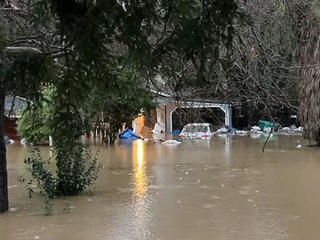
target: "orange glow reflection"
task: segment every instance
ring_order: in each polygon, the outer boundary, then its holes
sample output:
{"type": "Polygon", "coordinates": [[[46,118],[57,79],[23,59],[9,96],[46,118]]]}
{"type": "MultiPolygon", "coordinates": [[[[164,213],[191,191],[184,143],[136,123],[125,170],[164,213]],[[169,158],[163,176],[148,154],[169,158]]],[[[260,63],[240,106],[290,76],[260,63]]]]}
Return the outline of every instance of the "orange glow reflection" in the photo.
{"type": "Polygon", "coordinates": [[[145,168],[145,146],[143,141],[142,140],[138,140],[133,142],[133,158],[134,174],[135,190],[135,194],[139,195],[143,195],[147,192],[148,188],[148,183],[145,168]]]}

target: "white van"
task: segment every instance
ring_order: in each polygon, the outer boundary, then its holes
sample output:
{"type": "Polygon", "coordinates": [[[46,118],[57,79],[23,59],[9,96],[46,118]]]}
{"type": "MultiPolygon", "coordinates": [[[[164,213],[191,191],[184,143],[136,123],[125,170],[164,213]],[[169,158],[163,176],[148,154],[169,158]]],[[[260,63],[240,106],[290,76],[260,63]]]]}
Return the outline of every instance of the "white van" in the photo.
{"type": "Polygon", "coordinates": [[[180,134],[179,135],[180,137],[190,139],[210,139],[214,132],[212,124],[208,123],[191,123],[184,126],[180,134]]]}

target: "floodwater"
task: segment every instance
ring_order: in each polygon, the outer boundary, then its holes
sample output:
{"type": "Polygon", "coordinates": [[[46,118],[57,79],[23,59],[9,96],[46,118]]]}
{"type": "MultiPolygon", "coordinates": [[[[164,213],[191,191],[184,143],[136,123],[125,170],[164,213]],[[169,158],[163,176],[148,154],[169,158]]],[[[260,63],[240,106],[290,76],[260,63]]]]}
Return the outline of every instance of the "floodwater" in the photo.
{"type": "Polygon", "coordinates": [[[27,154],[24,147],[17,145],[8,145],[8,171],[9,177],[10,211],[0,216],[0,240],[30,240],[34,239],[57,240],[107,240],[182,239],[249,240],[320,240],[320,149],[308,147],[295,148],[304,142],[299,136],[275,136],[271,138],[265,153],[261,153],[264,138],[253,139],[247,136],[221,137],[216,136],[210,140],[186,141],[176,146],[169,146],[151,141],[145,142],[141,140],[112,147],[95,146],[94,149],[100,152],[99,157],[104,167],[101,171],[95,190],[91,193],[55,200],[54,216],[44,216],[43,200],[36,194],[31,200],[27,197],[24,189],[17,179],[24,172],[23,159],[27,154]]]}

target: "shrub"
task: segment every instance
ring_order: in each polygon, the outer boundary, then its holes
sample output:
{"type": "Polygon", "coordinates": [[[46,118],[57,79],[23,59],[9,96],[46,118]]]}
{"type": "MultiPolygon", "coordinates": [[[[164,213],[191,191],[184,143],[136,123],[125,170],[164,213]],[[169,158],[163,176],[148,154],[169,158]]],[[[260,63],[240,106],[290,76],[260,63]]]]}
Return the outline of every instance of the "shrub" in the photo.
{"type": "Polygon", "coordinates": [[[49,87],[44,88],[42,101],[38,103],[31,103],[27,109],[23,113],[21,117],[18,121],[18,125],[17,129],[20,136],[26,139],[30,143],[37,144],[41,142],[48,141],[50,135],[52,135],[52,121],[54,105],[53,101],[53,97],[55,93],[55,88],[51,86],[47,86],[49,87]]]}
{"type": "Polygon", "coordinates": [[[98,162],[96,156],[92,154],[88,146],[80,143],[74,149],[77,153],[67,151],[67,155],[63,159],[63,161],[57,161],[57,167],[54,167],[51,163],[52,158],[44,159],[41,155],[39,149],[30,146],[30,157],[26,158],[24,162],[26,164],[28,173],[30,173],[30,179],[26,180],[25,178],[21,178],[21,182],[27,183],[28,187],[27,188],[31,196],[33,192],[32,187],[35,181],[40,190],[40,194],[48,197],[52,199],[58,196],[65,195],[75,195],[80,193],[93,187],[93,185],[98,176],[98,172],[101,166],[98,162]]]}

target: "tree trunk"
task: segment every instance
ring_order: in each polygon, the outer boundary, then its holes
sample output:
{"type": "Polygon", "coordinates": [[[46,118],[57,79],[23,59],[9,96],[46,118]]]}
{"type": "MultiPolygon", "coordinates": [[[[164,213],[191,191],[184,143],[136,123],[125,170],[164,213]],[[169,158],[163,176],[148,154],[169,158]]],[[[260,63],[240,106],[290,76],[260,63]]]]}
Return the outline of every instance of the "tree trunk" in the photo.
{"type": "Polygon", "coordinates": [[[0,213],[6,212],[8,209],[8,196],[7,175],[7,171],[6,152],[6,148],[4,138],[4,117],[5,97],[5,92],[4,85],[3,81],[0,80],[0,213]]]}
{"type": "Polygon", "coordinates": [[[320,20],[316,15],[313,6],[310,2],[304,3],[305,2],[296,4],[294,9],[296,22],[294,23],[295,36],[298,46],[297,57],[300,67],[299,71],[300,79],[299,85],[300,101],[299,115],[301,123],[303,124],[305,132],[305,136],[320,146],[320,67],[320,36],[319,38],[320,30],[319,26],[320,20]]]}

